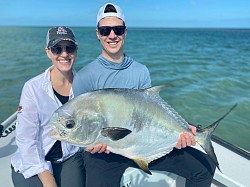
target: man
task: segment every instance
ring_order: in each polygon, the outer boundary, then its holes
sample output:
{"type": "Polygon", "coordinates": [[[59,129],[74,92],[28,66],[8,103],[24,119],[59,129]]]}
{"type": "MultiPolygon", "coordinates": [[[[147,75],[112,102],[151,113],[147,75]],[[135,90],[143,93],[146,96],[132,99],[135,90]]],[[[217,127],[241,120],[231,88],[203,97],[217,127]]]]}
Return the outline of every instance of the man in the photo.
{"type": "MultiPolygon", "coordinates": [[[[127,32],[124,15],[120,7],[111,3],[108,3],[101,7],[97,15],[97,24],[96,35],[102,46],[102,54],[96,59],[78,72],[73,84],[73,89],[75,96],[79,95],[86,92],[98,89],[109,88],[122,88],[141,89],[151,87],[151,81],[149,72],[146,66],[135,61],[124,53],[123,48],[124,42],[127,32]]],[[[186,146],[195,145],[195,141],[193,136],[187,133],[183,133],[180,138],[176,147],[171,153],[161,158],[151,162],[149,165],[149,170],[155,170],[168,171],[177,174],[186,178],[186,186],[210,186],[215,170],[215,166],[207,155],[193,148],[186,146]]],[[[103,144],[93,147],[89,147],[85,150],[89,151],[84,153],[84,161],[86,169],[86,183],[87,187],[102,187],[100,186],[110,187],[119,186],[121,178],[125,170],[129,167],[137,167],[134,162],[122,156],[111,153],[106,149],[108,145],[103,144]],[[101,154],[93,154],[97,152],[101,154]]],[[[196,127],[190,127],[195,136],[196,131],[196,127]]]]}

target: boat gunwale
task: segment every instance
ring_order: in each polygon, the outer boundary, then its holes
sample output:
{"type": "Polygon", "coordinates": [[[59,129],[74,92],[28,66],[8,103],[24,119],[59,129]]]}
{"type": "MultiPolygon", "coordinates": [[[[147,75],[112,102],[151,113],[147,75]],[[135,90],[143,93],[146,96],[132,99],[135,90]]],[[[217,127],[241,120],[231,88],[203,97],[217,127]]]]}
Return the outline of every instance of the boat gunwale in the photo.
{"type": "Polygon", "coordinates": [[[224,147],[237,154],[243,157],[248,160],[250,160],[250,152],[234,145],[225,140],[224,140],[221,138],[217,136],[213,135],[212,134],[211,138],[213,142],[217,143],[223,147],[224,147]]]}

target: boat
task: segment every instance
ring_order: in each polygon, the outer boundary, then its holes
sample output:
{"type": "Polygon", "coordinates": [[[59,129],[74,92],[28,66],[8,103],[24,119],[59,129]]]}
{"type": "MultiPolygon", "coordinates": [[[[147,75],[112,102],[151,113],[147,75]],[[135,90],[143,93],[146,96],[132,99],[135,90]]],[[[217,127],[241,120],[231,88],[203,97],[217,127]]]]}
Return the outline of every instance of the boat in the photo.
{"type": "MultiPolygon", "coordinates": [[[[250,152],[243,149],[237,147],[223,140],[216,136],[212,136],[212,142],[218,159],[222,173],[217,168],[213,180],[211,187],[250,187],[250,152]]],[[[151,171],[153,175],[149,175],[143,172],[142,170],[134,168],[128,168],[125,172],[122,178],[121,183],[121,187],[183,187],[185,183],[185,179],[175,174],[167,172],[155,171],[151,171]]],[[[0,174],[1,186],[6,187],[12,187],[10,160],[12,154],[16,151],[17,147],[15,141],[15,134],[16,120],[17,112],[15,112],[3,122],[1,123],[0,128],[0,174]]],[[[195,148],[203,151],[201,147],[198,144],[195,148]]]]}

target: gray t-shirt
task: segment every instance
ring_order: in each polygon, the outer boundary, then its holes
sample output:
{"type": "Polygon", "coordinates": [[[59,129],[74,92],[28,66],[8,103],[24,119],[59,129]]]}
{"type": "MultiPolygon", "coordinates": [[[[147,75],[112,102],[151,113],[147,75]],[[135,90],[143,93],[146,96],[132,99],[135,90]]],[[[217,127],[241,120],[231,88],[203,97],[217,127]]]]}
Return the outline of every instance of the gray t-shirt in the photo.
{"type": "Polygon", "coordinates": [[[119,88],[140,89],[149,88],[151,85],[151,81],[150,74],[148,68],[144,65],[137,62],[128,56],[125,56],[122,62],[118,63],[111,62],[105,59],[101,54],[97,59],[87,65],[77,72],[74,78],[73,87],[73,91],[75,97],[83,93],[95,90],[106,88],[119,88]]]}

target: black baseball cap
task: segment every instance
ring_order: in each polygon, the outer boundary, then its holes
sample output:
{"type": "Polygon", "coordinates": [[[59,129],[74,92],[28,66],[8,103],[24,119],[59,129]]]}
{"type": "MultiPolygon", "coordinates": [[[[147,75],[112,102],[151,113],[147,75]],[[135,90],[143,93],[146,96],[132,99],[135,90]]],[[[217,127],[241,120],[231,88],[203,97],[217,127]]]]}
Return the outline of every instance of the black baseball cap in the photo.
{"type": "Polygon", "coordinates": [[[61,41],[70,41],[74,43],[74,44],[78,46],[77,42],[76,42],[74,33],[73,32],[69,27],[61,26],[56,26],[58,27],[53,27],[48,30],[46,40],[46,46],[47,48],[55,46],[55,45],[61,41]]]}

